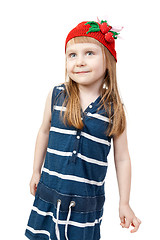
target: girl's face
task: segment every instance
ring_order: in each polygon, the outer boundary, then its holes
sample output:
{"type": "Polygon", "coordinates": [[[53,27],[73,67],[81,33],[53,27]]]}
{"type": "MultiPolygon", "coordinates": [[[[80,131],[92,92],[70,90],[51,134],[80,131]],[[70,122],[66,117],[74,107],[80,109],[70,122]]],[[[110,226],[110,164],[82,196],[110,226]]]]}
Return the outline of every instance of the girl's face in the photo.
{"type": "Polygon", "coordinates": [[[76,43],[74,44],[67,44],[66,55],[66,63],[67,71],[68,75],[71,79],[79,84],[85,85],[89,85],[97,82],[98,81],[102,82],[104,80],[106,69],[106,60],[103,55],[103,53],[101,47],[96,44],[92,43],[76,43]]]}

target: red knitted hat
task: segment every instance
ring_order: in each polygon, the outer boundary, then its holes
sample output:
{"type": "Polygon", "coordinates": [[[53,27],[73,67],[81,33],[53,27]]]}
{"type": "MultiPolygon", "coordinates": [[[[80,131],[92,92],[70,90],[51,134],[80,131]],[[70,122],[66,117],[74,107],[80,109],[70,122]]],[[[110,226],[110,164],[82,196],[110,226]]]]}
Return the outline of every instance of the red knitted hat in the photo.
{"type": "MultiPolygon", "coordinates": [[[[104,21],[102,20],[101,22],[89,21],[84,21],[80,23],[68,33],[65,43],[65,51],[66,53],[66,48],[67,42],[71,39],[75,37],[84,36],[90,37],[94,38],[104,45],[110,52],[114,57],[117,63],[117,60],[115,48],[115,39],[117,39],[119,33],[115,32],[118,31],[121,31],[123,27],[120,29],[116,29],[109,25],[108,24],[106,20],[104,21]],[[117,30],[115,31],[112,30],[117,30]]],[[[97,19],[99,20],[98,17],[97,19]]]]}

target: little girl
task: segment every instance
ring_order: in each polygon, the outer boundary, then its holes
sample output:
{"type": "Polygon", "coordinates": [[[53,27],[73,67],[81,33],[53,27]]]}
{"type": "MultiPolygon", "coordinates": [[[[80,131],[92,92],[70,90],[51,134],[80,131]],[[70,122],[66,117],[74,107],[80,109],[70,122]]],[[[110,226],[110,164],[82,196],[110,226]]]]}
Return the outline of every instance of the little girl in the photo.
{"type": "Polygon", "coordinates": [[[122,227],[129,228],[130,225],[134,227],[131,231],[132,233],[137,231],[141,222],[135,215],[129,205],[129,201],[131,178],[131,166],[127,143],[126,128],[126,120],[122,102],[118,92],[116,76],[116,64],[117,60],[115,48],[115,39],[117,39],[120,30],[115,29],[105,21],[100,22],[98,18],[98,22],[92,21],[87,22],[82,22],[69,32],[65,42],[66,64],[66,77],[65,82],[54,87],[48,95],[46,102],[43,121],[38,133],[35,150],[33,173],[30,183],[30,191],[35,197],[32,210],[29,218],[25,234],[30,240],[98,240],[101,238],[100,229],[103,213],[103,208],[105,200],[105,180],[108,164],[107,158],[111,147],[111,140],[113,137],[114,153],[114,157],[120,195],[119,208],[119,215],[122,227]]]}

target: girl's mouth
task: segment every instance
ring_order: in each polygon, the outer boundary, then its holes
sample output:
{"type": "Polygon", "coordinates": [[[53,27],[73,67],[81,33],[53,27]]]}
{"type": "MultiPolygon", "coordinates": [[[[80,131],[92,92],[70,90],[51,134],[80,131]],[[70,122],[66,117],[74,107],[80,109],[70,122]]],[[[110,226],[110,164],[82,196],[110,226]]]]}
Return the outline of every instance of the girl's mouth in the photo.
{"type": "Polygon", "coordinates": [[[76,74],[80,74],[87,73],[90,71],[84,71],[80,72],[76,72],[76,74]]]}

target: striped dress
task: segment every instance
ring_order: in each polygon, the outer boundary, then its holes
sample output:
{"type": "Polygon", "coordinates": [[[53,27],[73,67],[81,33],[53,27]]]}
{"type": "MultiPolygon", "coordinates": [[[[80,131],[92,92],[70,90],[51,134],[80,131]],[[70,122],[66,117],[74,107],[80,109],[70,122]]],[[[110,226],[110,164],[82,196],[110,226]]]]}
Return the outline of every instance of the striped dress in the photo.
{"type": "Polygon", "coordinates": [[[98,240],[101,238],[100,229],[103,213],[103,209],[105,200],[105,180],[108,164],[107,157],[110,151],[111,145],[111,137],[106,136],[104,133],[108,125],[108,119],[107,114],[102,107],[97,113],[97,109],[100,105],[101,95],[84,110],[83,112],[81,108],[81,115],[84,125],[82,131],[70,125],[65,126],[60,118],[60,113],[61,109],[65,111],[66,107],[62,107],[66,92],[64,83],[53,87],[51,107],[52,117],[47,150],[40,180],[38,184],[36,193],[33,205],[25,232],[25,236],[32,240],[98,240]]]}

